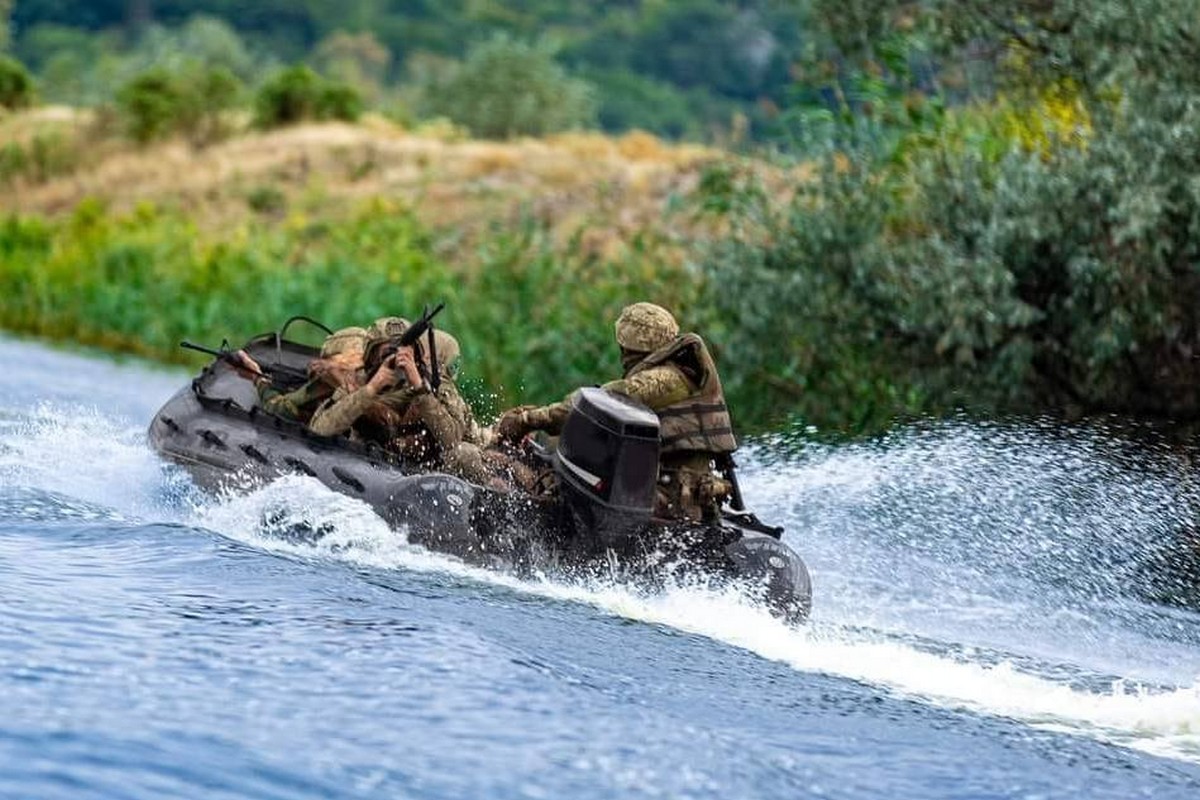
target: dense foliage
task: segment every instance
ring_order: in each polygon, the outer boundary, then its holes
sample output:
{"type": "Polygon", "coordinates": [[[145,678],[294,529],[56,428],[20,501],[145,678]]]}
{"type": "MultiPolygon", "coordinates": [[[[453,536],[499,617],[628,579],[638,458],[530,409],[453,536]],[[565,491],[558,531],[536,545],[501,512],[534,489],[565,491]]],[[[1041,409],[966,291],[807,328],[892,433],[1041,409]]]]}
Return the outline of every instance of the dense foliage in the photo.
{"type": "MultiPolygon", "coordinates": [[[[545,292],[539,327],[494,343],[501,357],[482,360],[481,377],[505,385],[508,399],[543,400],[575,381],[601,378],[584,363],[605,357],[605,324],[569,331],[571,319],[599,320],[642,292],[676,300],[686,285],[689,321],[713,338],[740,420],[760,426],[798,421],[849,434],[881,429],[900,416],[966,408],[984,412],[1124,412],[1200,421],[1200,71],[1200,18],[1189,0],[891,0],[531,2],[454,2],[141,0],[76,3],[18,0],[14,51],[32,67],[45,97],[119,103],[129,131],[140,140],[182,134],[201,144],[229,118],[235,81],[255,89],[259,124],[356,115],[359,97],[407,122],[439,114],[485,137],[540,134],[597,121],[607,128],[645,127],[673,135],[771,144],[773,165],[798,177],[787,187],[761,185],[761,163],[731,156],[709,168],[691,202],[723,236],[691,255],[687,273],[615,260],[599,267],[576,252],[547,247],[539,232],[509,221],[475,265],[441,263],[437,245],[417,247],[437,278],[404,276],[405,285],[448,291],[463,309],[462,325],[487,343],[505,331],[468,318],[491,319],[545,292]],[[346,89],[322,100],[329,82],[304,65],[280,72],[278,62],[306,58],[346,89]],[[595,298],[566,291],[551,274],[558,261],[581,293],[602,285],[595,298]],[[559,335],[577,363],[553,349],[559,335]]],[[[66,276],[108,275],[99,260],[146,247],[145,263],[175,263],[179,276],[209,268],[198,252],[231,253],[269,279],[250,288],[270,293],[270,281],[297,288],[269,308],[286,317],[285,300],[303,311],[322,300],[319,281],[344,281],[347,309],[378,297],[391,266],[373,256],[379,220],[331,223],[312,246],[302,232],[265,223],[286,216],[287,198],[269,183],[245,195],[266,226],[249,240],[185,246],[195,234],[179,216],[99,220],[100,239],[58,222],[13,221],[0,248],[41,231],[75,247],[25,251],[0,265],[0,277],[13,283],[0,314],[6,325],[56,335],[77,334],[71,314],[94,320],[83,337],[134,349],[139,336],[108,303],[124,289],[95,287],[72,301],[66,276]],[[59,285],[22,271],[66,259],[59,285]],[[294,246],[305,255],[283,276],[270,264],[291,260],[294,246]]],[[[0,180],[43,180],[76,164],[82,146],[39,134],[0,147],[0,180]]],[[[207,303],[236,303],[246,286],[226,292],[220,279],[207,303]]],[[[134,269],[129,302],[157,283],[134,269]]],[[[235,327],[238,335],[275,323],[266,315],[235,327]]],[[[179,311],[193,331],[212,319],[179,311]]]]}
{"type": "Polygon", "coordinates": [[[208,144],[222,137],[227,129],[222,117],[235,106],[242,88],[236,76],[225,67],[197,68],[181,75],[161,69],[152,69],[135,77],[118,92],[117,103],[127,132],[136,141],[145,143],[181,132],[196,146],[208,144]]]}
{"type": "Polygon", "coordinates": [[[334,120],[354,121],[361,115],[363,103],[360,94],[348,85],[324,79],[305,65],[297,65],[274,74],[259,90],[255,100],[255,120],[259,127],[267,128],[298,123],[309,120],[334,120]]]}
{"type": "Polygon", "coordinates": [[[589,85],[570,77],[554,62],[552,54],[544,48],[532,47],[502,36],[473,50],[463,65],[444,79],[434,81],[425,90],[427,106],[434,112],[464,126],[475,136],[487,138],[509,138],[519,135],[537,136],[590,125],[594,118],[594,108],[589,85]]]}
{"type": "MultiPolygon", "coordinates": [[[[17,53],[41,79],[51,101],[77,103],[107,102],[119,86],[150,67],[178,68],[177,60],[199,54],[208,66],[225,66],[247,82],[256,83],[282,62],[306,61],[328,75],[350,83],[370,98],[406,107],[413,87],[448,76],[472,51],[502,35],[543,49],[552,42],[558,65],[591,82],[599,121],[613,131],[636,127],[667,135],[708,136],[728,130],[735,115],[751,121],[756,133],[766,133],[792,82],[789,67],[801,53],[805,4],[766,0],[626,0],[598,3],[587,0],[450,0],[413,2],[396,0],[254,0],[96,0],[84,3],[55,0],[17,0],[13,14],[17,53]]],[[[569,96],[576,117],[591,119],[573,89],[569,96]]]]}
{"type": "Polygon", "coordinates": [[[650,297],[676,306],[692,306],[689,286],[674,269],[653,264],[635,249],[625,261],[598,261],[572,244],[564,250],[553,245],[542,228],[528,219],[512,230],[496,232],[470,263],[447,264],[440,255],[441,243],[404,208],[380,201],[369,204],[341,225],[299,223],[278,227],[252,221],[223,235],[204,234],[182,215],[144,206],[129,215],[110,215],[96,202],[86,202],[62,222],[16,218],[0,223],[0,325],[10,329],[195,365],[198,358],[177,347],[181,339],[209,336],[237,341],[276,327],[293,314],[308,314],[334,327],[367,323],[380,315],[413,314],[427,302],[446,301],[448,310],[438,320],[464,343],[463,377],[473,403],[485,416],[520,400],[557,401],[568,389],[612,378],[620,369],[610,322],[630,297],[650,297]]]}
{"type": "Polygon", "coordinates": [[[32,77],[22,64],[11,58],[0,56],[0,109],[14,110],[26,107],[32,104],[34,97],[34,90],[32,77]]]}
{"type": "Polygon", "coordinates": [[[878,427],[897,413],[938,411],[959,406],[988,410],[1095,412],[1120,411],[1194,420],[1200,417],[1200,190],[1194,178],[1200,168],[1200,82],[1194,69],[1200,30],[1193,4],[1173,0],[1145,4],[1011,0],[1000,3],[824,3],[832,40],[842,40],[837,69],[829,71],[829,95],[841,97],[837,115],[827,115],[830,148],[825,167],[782,208],[730,173],[708,187],[709,204],[727,210],[734,233],[709,260],[713,303],[725,309],[734,343],[754,370],[747,377],[762,388],[758,409],[787,408],[809,421],[851,429],[878,427]],[[917,47],[936,48],[945,75],[967,58],[986,58],[997,76],[989,102],[947,108],[922,95],[921,77],[910,69],[883,69],[875,59],[897,54],[897,41],[909,67],[917,47]]]}

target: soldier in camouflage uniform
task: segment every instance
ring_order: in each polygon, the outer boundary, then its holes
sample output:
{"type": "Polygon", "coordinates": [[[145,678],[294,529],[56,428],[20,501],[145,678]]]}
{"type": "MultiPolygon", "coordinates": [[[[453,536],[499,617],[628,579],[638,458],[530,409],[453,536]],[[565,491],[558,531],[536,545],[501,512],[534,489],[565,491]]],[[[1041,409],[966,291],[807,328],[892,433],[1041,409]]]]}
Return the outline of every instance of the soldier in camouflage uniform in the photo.
{"type": "MultiPolygon", "coordinates": [[[[399,348],[393,357],[376,365],[374,360],[381,346],[407,329],[409,323],[400,317],[379,319],[369,328],[368,365],[375,371],[362,386],[339,390],[315,413],[310,428],[320,435],[336,435],[350,431],[352,436],[378,442],[413,462],[443,469],[478,483],[485,483],[490,476],[483,466],[480,448],[482,433],[469,406],[461,396],[452,377],[460,350],[456,339],[445,331],[435,330],[435,347],[438,353],[440,384],[435,390],[423,377],[413,347],[399,348]]],[[[423,367],[430,368],[427,354],[422,354],[423,367]]]]}
{"type": "MultiPolygon", "coordinates": [[[[660,452],[659,481],[655,514],[666,519],[711,520],[732,491],[730,483],[714,473],[714,461],[730,455],[737,447],[716,366],[703,340],[695,333],[679,334],[679,327],[672,315],[660,306],[644,302],[625,307],[615,324],[616,338],[621,351],[624,376],[601,387],[637,400],[656,412],[660,420],[660,452]]],[[[563,401],[542,407],[522,407],[505,412],[496,423],[496,435],[503,440],[516,441],[535,429],[560,434],[573,405],[573,395],[563,401]]]]}
{"type": "Polygon", "coordinates": [[[253,380],[259,397],[259,404],[264,410],[289,420],[307,422],[312,418],[316,410],[338,390],[352,390],[366,379],[362,372],[364,354],[367,342],[367,331],[360,327],[349,327],[337,331],[326,338],[317,359],[312,360],[308,368],[309,380],[293,391],[284,392],[275,387],[256,362],[244,351],[239,350],[235,355],[243,365],[238,373],[253,380]]]}

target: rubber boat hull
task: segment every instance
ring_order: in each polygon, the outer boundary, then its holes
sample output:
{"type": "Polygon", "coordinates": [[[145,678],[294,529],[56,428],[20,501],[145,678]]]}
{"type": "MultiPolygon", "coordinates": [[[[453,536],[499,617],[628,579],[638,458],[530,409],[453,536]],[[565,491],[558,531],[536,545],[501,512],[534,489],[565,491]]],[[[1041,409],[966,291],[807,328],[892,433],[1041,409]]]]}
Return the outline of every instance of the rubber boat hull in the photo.
{"type": "MultiPolygon", "coordinates": [[[[680,577],[720,583],[738,581],[758,593],[773,612],[791,621],[805,620],[811,607],[811,580],[803,560],[778,538],[778,533],[747,514],[726,514],[718,525],[650,525],[619,543],[594,541],[572,529],[571,519],[561,504],[541,502],[518,492],[500,493],[442,473],[418,472],[377,447],[365,447],[341,437],[319,437],[300,425],[261,411],[253,386],[218,359],[168,401],[149,424],[150,445],[164,457],[185,467],[198,485],[210,491],[253,489],[286,474],[307,474],[332,489],[367,503],[391,528],[402,531],[413,544],[457,557],[468,563],[521,574],[614,575],[651,588],[680,577]]],[[[246,348],[258,363],[300,376],[315,351],[268,334],[251,341],[246,348]]],[[[320,530],[301,535],[320,536],[320,530]]]]}

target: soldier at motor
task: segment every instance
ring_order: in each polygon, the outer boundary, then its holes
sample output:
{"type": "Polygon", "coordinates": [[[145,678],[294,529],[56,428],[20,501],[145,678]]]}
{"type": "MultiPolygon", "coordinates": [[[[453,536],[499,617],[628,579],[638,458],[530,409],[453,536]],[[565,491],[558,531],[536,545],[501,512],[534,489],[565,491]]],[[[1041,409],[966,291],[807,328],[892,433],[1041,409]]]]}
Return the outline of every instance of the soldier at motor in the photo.
{"type": "MultiPolygon", "coordinates": [[[[730,482],[716,474],[716,466],[738,448],[716,365],[703,339],[695,333],[681,333],[673,314],[657,304],[639,302],[624,308],[614,326],[623,368],[623,377],[605,384],[601,388],[636,399],[654,411],[660,419],[660,460],[655,515],[663,518],[702,521],[717,517],[721,505],[734,491],[730,482]]],[[[544,431],[554,436],[560,433],[572,408],[572,397],[543,407],[520,407],[504,412],[494,427],[500,440],[517,441],[533,431],[544,431]]]]}

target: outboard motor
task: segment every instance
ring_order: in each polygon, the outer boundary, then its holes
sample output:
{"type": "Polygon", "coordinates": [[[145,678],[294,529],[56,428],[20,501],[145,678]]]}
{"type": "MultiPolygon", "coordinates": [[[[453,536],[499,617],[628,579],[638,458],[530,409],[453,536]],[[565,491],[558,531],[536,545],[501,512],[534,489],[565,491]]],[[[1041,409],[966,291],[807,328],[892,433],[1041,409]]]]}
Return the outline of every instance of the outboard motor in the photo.
{"type": "Polygon", "coordinates": [[[659,455],[659,420],[655,413],[637,401],[597,388],[585,388],[576,393],[573,408],[560,436],[554,462],[562,497],[580,535],[591,539],[599,548],[616,547],[648,523],[654,505],[659,455]]]}

